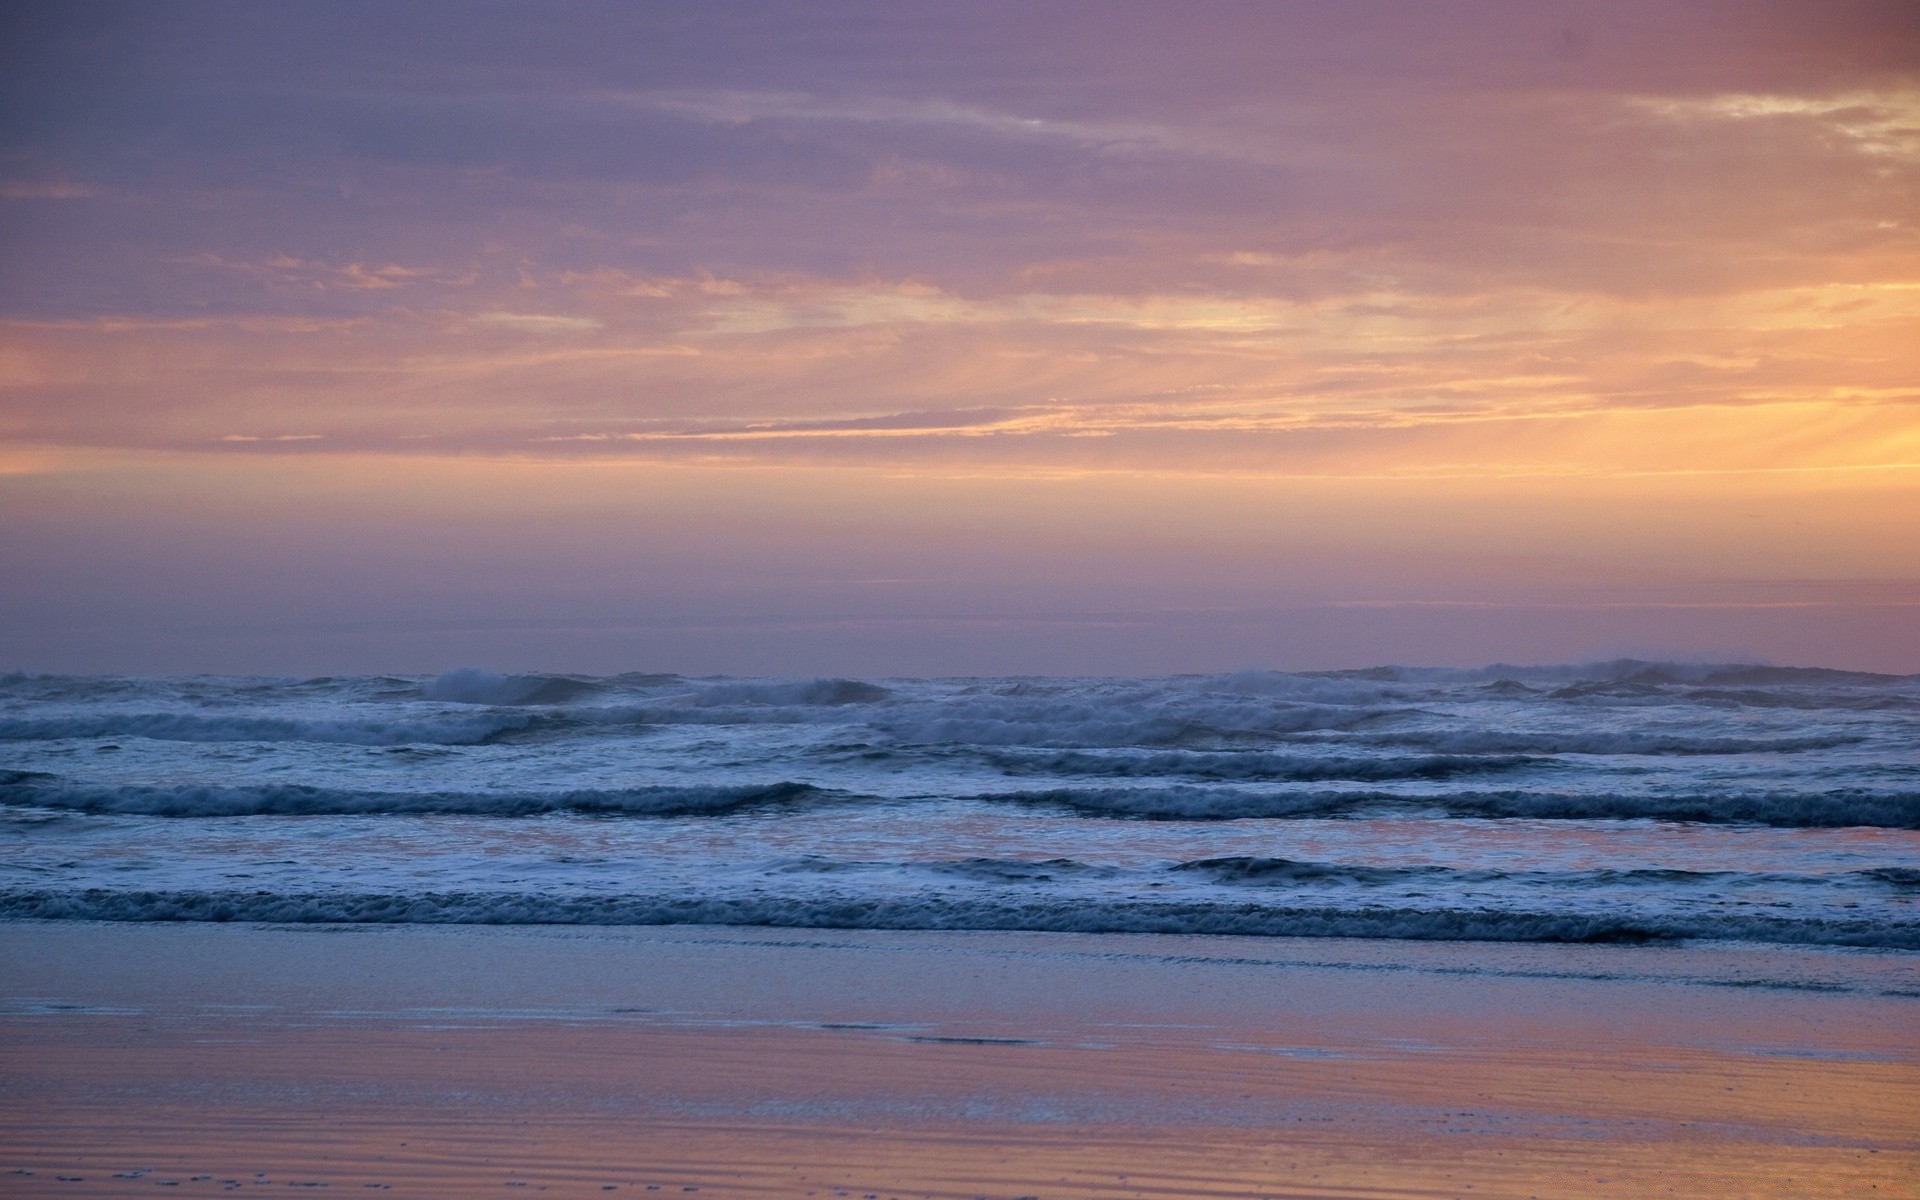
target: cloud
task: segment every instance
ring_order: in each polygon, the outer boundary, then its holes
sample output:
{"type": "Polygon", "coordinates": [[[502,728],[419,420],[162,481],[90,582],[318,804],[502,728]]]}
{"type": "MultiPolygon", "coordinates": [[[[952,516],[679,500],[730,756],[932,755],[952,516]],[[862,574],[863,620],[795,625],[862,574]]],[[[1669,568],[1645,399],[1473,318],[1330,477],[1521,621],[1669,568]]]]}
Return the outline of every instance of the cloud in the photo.
{"type": "Polygon", "coordinates": [[[532,334],[572,334],[596,332],[604,328],[604,324],[595,318],[555,314],[491,311],[474,314],[470,319],[476,325],[532,334]]]}
{"type": "Polygon", "coordinates": [[[475,276],[471,268],[463,273],[432,267],[407,266],[396,263],[370,265],[357,261],[338,264],[307,260],[294,255],[282,253],[255,260],[230,259],[211,251],[179,259],[182,265],[207,268],[264,278],[311,290],[382,291],[399,289],[422,283],[461,286],[473,283],[475,276]]]}
{"type": "Polygon", "coordinates": [[[943,127],[1008,139],[1065,141],[1106,154],[1151,154],[1242,159],[1251,162],[1273,162],[1271,144],[1228,136],[1204,127],[1141,121],[1092,120],[1022,114],[942,99],[876,95],[831,97],[800,92],[762,92],[731,90],[695,90],[596,96],[590,100],[678,114],[728,126],[762,122],[943,127]]]}
{"type": "MultiPolygon", "coordinates": [[[[1764,6],[1739,13],[1626,2],[1582,15],[1505,4],[1395,13],[1310,4],[1222,6],[1198,16],[1043,6],[988,18],[965,10],[878,9],[857,22],[590,6],[508,31],[482,16],[457,40],[415,10],[370,18],[379,37],[339,38],[336,15],[279,9],[228,29],[200,12],[90,21],[86,55],[55,37],[3,85],[18,102],[0,140],[10,178],[75,180],[143,203],[28,206],[6,228],[1,433],[62,444],[197,446],[236,430],[298,429],[315,452],[417,447],[502,454],[799,457],[1082,464],[1285,463],[1307,441],[1370,447],[1350,460],[1412,468],[1446,438],[1501,428],[1497,451],[1438,463],[1561,461],[1555,430],[1613,412],[1652,430],[1662,413],[1739,414],[1786,405],[1894,413],[1920,367],[1920,231],[1913,219],[1916,83],[1898,31],[1876,16],[1764,6]]],[[[1896,462],[1880,431],[1833,455],[1800,443],[1809,461],[1896,462]]]]}
{"type": "Polygon", "coordinates": [[[1898,159],[1920,159],[1920,89],[1889,91],[1860,91],[1829,95],[1730,93],[1704,97],[1633,96],[1625,99],[1633,107],[1674,122],[1736,122],[1806,124],[1835,133],[1863,154],[1898,159]]]}

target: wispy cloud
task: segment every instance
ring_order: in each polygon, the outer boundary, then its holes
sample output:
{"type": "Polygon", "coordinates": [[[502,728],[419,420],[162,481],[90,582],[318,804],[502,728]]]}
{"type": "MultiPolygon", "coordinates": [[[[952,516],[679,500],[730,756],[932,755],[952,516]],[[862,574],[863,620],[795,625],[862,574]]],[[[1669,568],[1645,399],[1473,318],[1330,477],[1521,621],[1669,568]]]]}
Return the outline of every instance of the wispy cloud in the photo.
{"type": "Polygon", "coordinates": [[[1705,463],[1830,468],[1904,463],[1920,362],[1919,83],[1900,54],[1823,12],[1746,14],[1626,6],[1573,47],[1562,15],[1472,6],[1377,19],[1283,5],[1212,11],[1145,33],[1086,36],[1098,8],[1036,11],[1010,29],[964,10],[909,13],[791,42],[736,14],[702,12],[671,32],[646,8],[556,24],[536,46],[479,39],[394,58],[396,41],[266,36],[333,16],[275,14],[229,31],[180,14],[209,58],[66,60],[39,83],[62,121],[22,121],[0,134],[0,171],[27,214],[0,229],[9,274],[0,317],[0,435],[50,444],[156,447],[272,450],[288,435],[304,450],[832,462],[937,460],[944,469],[1184,469],[1205,461],[1276,470],[1518,469],[1601,460],[1570,442],[1589,437],[1627,469],[1670,469],[1680,444],[1705,463]],[[677,46],[628,61],[579,31],[602,19],[628,35],[606,44],[677,46]],[[142,205],[29,205],[98,189],[144,196],[142,205]],[[128,90],[68,95],[61,89],[114,76],[128,90]]]}
{"type": "Polygon", "coordinates": [[[1858,91],[1829,95],[1770,93],[1726,93],[1704,97],[1633,96],[1625,100],[1631,107],[1676,122],[1799,122],[1834,133],[1861,153],[1900,159],[1920,159],[1920,88],[1888,91],[1858,91]]]}
{"type": "Polygon", "coordinates": [[[687,90],[594,95],[587,98],[595,102],[679,114],[705,121],[735,125],[758,121],[832,124],[922,126],[968,131],[1009,139],[1066,142],[1107,154],[1150,153],[1160,155],[1233,158],[1251,162],[1274,162],[1274,146],[1202,126],[1145,121],[1091,120],[1032,115],[944,99],[877,95],[828,96],[799,92],[764,92],[733,90],[687,90]]]}
{"type": "Polygon", "coordinates": [[[556,314],[494,311],[476,313],[471,319],[475,325],[532,334],[575,334],[596,332],[604,328],[603,322],[594,318],[556,314]]]}
{"type": "Polygon", "coordinates": [[[299,287],[322,291],[333,289],[353,292],[396,290],[420,283],[457,286],[471,284],[476,276],[472,269],[460,272],[431,267],[409,266],[396,263],[372,264],[355,261],[332,263],[311,260],[288,254],[277,254],[257,259],[234,259],[209,251],[179,260],[185,265],[270,279],[299,287]]]}

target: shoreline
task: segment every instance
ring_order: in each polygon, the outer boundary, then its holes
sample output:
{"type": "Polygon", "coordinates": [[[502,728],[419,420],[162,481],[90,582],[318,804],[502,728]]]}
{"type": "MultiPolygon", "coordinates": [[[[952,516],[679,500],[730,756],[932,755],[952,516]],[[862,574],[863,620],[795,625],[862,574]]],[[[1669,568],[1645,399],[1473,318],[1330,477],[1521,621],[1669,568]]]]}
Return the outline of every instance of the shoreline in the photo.
{"type": "Polygon", "coordinates": [[[1837,951],[1417,944],[1135,935],[889,933],[698,927],[320,927],[2,922],[0,1173],[14,1195],[124,1195],[168,1181],[193,1194],[310,1184],[433,1196],[525,1185],[558,1195],[697,1190],[726,1195],[1011,1197],[1281,1195],[1896,1194],[1920,1173],[1920,957],[1837,951]]]}

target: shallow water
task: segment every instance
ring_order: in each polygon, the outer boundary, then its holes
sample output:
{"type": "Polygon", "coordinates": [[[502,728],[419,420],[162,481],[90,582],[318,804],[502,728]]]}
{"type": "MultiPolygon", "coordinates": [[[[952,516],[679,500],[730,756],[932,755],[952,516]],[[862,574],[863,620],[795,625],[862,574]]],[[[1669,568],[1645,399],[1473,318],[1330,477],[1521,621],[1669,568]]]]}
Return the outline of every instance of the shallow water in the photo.
{"type": "Polygon", "coordinates": [[[1585,666],[1117,679],[765,680],[452,674],[434,679],[0,677],[0,915],[119,919],[639,924],[685,922],[886,928],[1026,929],[1564,941],[1690,939],[1920,950],[1920,678],[1738,666],[1616,663],[1585,666]]]}

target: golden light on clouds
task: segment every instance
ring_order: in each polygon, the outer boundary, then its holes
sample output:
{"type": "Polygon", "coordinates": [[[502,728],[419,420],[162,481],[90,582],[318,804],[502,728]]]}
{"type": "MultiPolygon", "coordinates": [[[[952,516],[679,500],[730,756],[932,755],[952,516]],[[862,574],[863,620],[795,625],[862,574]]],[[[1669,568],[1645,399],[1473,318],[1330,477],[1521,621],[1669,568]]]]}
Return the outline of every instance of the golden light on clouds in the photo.
{"type": "MultiPolygon", "coordinates": [[[[822,34],[812,58],[727,15],[695,20],[679,67],[643,55],[651,17],[607,12],[523,46],[437,51],[430,71],[349,39],[306,54],[236,52],[213,91],[193,54],[147,59],[138,103],[85,107],[104,62],[20,76],[25,118],[7,131],[0,421],[9,480],[68,479],[7,494],[21,528],[57,517],[47,497],[199,475],[207,489],[378,485],[388,512],[447,512],[429,493],[457,478],[591,497],[596,519],[619,523],[614,477],[638,488],[627,519],[653,521],[660,495],[759,497],[767,526],[810,508],[766,481],[796,472],[901,511],[1010,598],[1025,568],[990,552],[1035,517],[992,501],[995,489],[1067,485],[1093,496],[1148,495],[1211,556],[1176,564],[1143,548],[1130,587],[1150,595],[1157,570],[1219,575],[1266,543],[1222,516],[1214,479],[1272,487],[1370,566],[1345,590],[1312,585],[1339,555],[1303,560],[1288,586],[1331,603],[1417,595],[1453,572],[1383,532],[1435,504],[1477,537],[1467,559],[1483,562],[1506,536],[1474,516],[1473,487],[1520,488],[1555,524],[1556,565],[1525,573],[1531,605],[1634,574],[1610,522],[1654,494],[1718,515],[1686,554],[1706,563],[1762,526],[1775,558],[1740,579],[1914,581],[1912,564],[1839,518],[1865,504],[1874,530],[1920,517],[1920,105],[1912,22],[1872,5],[1749,13],[1607,5],[1574,18],[1488,6],[1389,21],[1354,10],[1226,9],[1169,31],[1147,21],[1093,38],[1062,14],[1027,13],[1018,35],[957,15],[893,13],[858,37],[822,34]],[[897,487],[944,477],[978,521],[948,528],[897,487]]],[[[1731,639],[1750,653],[1793,656],[1806,631],[1731,639]]],[[[1920,634],[1855,656],[1920,668],[1920,634]]],[[[1087,580],[1060,584],[1061,612],[1095,608],[1106,593],[1087,580]]],[[[1553,656],[1606,652],[1634,639],[1570,633],[1553,656]]],[[[575,599],[594,609],[613,586],[589,570],[575,599]]],[[[726,579],[685,563],[686,587],[727,593],[726,579]]],[[[787,531],[829,558],[831,539],[787,531]]]]}

